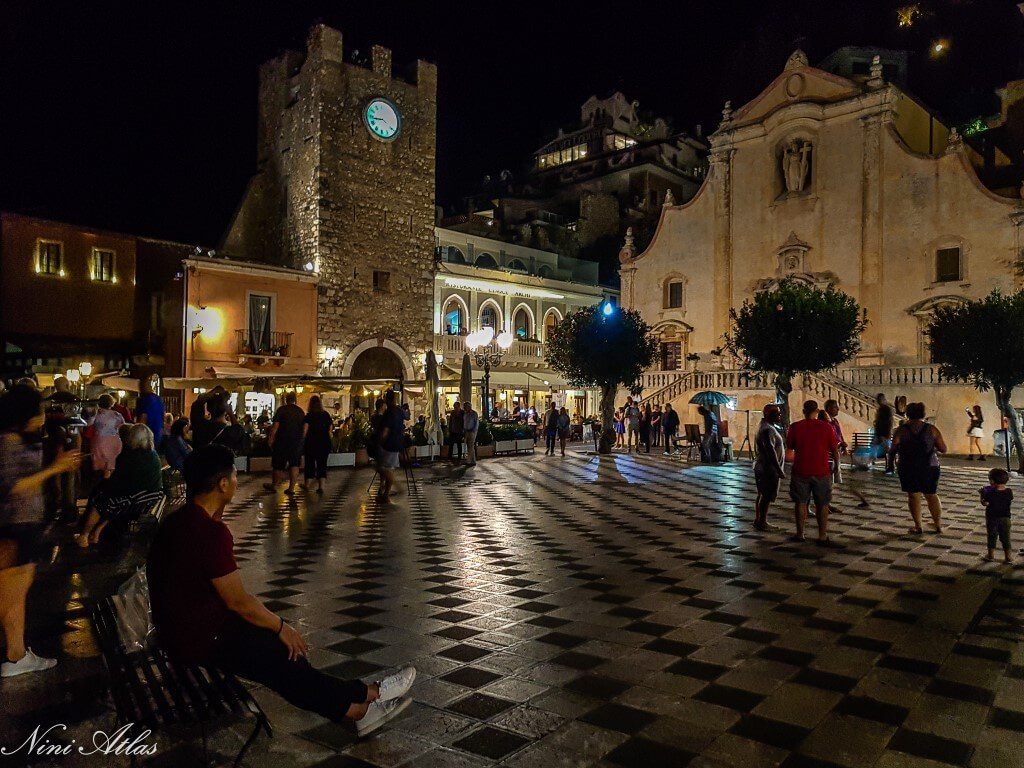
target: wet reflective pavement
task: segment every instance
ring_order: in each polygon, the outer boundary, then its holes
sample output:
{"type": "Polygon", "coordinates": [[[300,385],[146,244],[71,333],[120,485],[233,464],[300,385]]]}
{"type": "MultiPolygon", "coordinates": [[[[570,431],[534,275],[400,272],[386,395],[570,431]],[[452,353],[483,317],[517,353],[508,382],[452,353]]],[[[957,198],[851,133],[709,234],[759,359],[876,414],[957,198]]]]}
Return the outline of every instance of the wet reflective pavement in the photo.
{"type": "MultiPolygon", "coordinates": [[[[564,459],[529,456],[485,461],[465,473],[442,466],[417,469],[418,487],[382,507],[366,494],[372,471],[337,471],[323,498],[266,496],[260,478],[244,478],[228,519],[247,586],[306,635],[314,664],[342,677],[372,678],[410,660],[420,671],[407,713],[369,739],[357,741],[352,730],[292,708],[266,690],[254,691],[276,729],[272,740],[262,735],[245,760],[251,766],[576,766],[933,766],[1024,766],[1024,571],[984,562],[984,517],[976,500],[985,475],[972,467],[945,469],[940,489],[947,515],[944,534],[913,537],[896,479],[849,473],[846,479],[872,503],[863,510],[846,490],[838,491],[832,536],[846,548],[834,550],[790,542],[788,502],[772,508],[780,532],[761,534],[750,529],[754,491],[748,464],[694,468],[655,456],[594,457],[574,452],[564,459]]],[[[89,742],[95,729],[114,730],[105,677],[80,601],[113,591],[142,555],[142,543],[117,557],[60,548],[30,597],[30,645],[62,659],[54,671],[0,682],[0,745],[19,745],[36,725],[67,724],[62,741],[89,742]]],[[[201,765],[201,740],[196,733],[154,734],[159,753],[147,765],[201,765]]],[[[242,722],[210,736],[218,764],[228,764],[252,726],[242,722]]],[[[115,758],[70,756],[39,761],[41,765],[112,765],[115,758]]]]}

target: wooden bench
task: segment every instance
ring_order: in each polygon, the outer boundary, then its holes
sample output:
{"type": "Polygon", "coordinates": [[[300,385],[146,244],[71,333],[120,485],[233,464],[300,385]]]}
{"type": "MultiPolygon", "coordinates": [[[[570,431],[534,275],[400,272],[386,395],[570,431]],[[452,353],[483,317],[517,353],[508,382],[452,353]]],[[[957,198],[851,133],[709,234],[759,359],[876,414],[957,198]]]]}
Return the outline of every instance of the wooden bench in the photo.
{"type": "MultiPolygon", "coordinates": [[[[116,594],[89,604],[92,623],[109,677],[118,726],[130,724],[158,732],[176,724],[199,724],[202,730],[204,760],[208,765],[206,725],[212,722],[254,715],[255,727],[233,761],[237,768],[262,729],[271,738],[272,728],[264,712],[241,682],[230,673],[212,668],[184,665],[171,660],[151,636],[139,649],[126,647],[124,638],[130,636],[126,625],[148,627],[148,598],[130,600],[116,594]]],[[[134,755],[130,765],[136,765],[134,755]]]]}

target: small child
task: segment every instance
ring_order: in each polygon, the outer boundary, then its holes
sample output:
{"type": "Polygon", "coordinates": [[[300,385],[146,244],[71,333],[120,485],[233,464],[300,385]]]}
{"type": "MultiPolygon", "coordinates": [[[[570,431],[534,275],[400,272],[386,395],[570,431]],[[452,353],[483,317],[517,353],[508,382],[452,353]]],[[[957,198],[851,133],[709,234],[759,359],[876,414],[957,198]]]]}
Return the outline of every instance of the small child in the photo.
{"type": "Polygon", "coordinates": [[[985,508],[988,551],[985,560],[990,561],[994,559],[995,546],[997,537],[1004,548],[1004,562],[1010,565],[1013,561],[1010,540],[1010,511],[1014,493],[1006,487],[1010,476],[1005,469],[995,468],[989,472],[989,484],[980,490],[981,503],[985,508]]]}

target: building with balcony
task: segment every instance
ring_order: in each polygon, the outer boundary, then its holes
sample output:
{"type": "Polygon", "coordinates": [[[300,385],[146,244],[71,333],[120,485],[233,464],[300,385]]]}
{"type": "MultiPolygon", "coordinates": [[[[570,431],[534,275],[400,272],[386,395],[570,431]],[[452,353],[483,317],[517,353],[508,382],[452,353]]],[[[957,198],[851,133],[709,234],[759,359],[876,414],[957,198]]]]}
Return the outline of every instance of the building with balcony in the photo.
{"type": "Polygon", "coordinates": [[[581,107],[579,124],[567,130],[561,130],[534,153],[522,177],[505,170],[495,179],[487,179],[482,190],[467,200],[467,211],[441,221],[446,228],[542,250],[600,262],[602,281],[616,283],[615,256],[627,228],[631,226],[639,246],[645,247],[656,226],[661,205],[668,199],[681,203],[692,198],[705,176],[707,148],[698,128],[692,133],[676,131],[668,120],[648,114],[618,91],[604,100],[591,96],[581,107]]]}
{"type": "MultiPolygon", "coordinates": [[[[485,326],[493,328],[497,334],[507,330],[516,338],[499,366],[492,368],[490,402],[511,411],[514,405],[544,407],[552,399],[581,414],[594,414],[597,409],[597,393],[572,388],[544,363],[544,343],[550,328],[571,312],[609,299],[618,302],[618,291],[599,285],[597,263],[439,227],[434,229],[437,243],[433,312],[434,350],[454,375],[458,375],[466,349],[465,336],[485,326]]],[[[457,385],[446,392],[451,406],[458,395],[457,385]]],[[[474,380],[479,380],[484,373],[474,362],[474,380]]]]}

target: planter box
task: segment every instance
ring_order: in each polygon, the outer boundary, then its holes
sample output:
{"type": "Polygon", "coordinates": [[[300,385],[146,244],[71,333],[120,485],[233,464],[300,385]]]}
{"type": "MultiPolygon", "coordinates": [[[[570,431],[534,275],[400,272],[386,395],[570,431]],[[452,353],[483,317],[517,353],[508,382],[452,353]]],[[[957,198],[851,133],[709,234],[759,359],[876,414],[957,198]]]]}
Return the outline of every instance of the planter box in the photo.
{"type": "Polygon", "coordinates": [[[517,441],[513,440],[504,440],[500,441],[495,441],[494,448],[495,453],[511,453],[516,451],[517,441]]]}
{"type": "Polygon", "coordinates": [[[245,456],[236,456],[235,461],[235,468],[237,472],[249,472],[249,457],[245,456]]]}
{"type": "Polygon", "coordinates": [[[272,468],[272,460],[270,456],[262,457],[253,456],[248,458],[248,472],[269,472],[272,468]]]}
{"type": "Polygon", "coordinates": [[[482,446],[477,446],[476,448],[477,458],[486,458],[493,457],[495,452],[495,448],[493,444],[482,446]]]}
{"type": "Polygon", "coordinates": [[[348,453],[332,453],[328,454],[327,467],[334,467],[355,466],[356,462],[356,455],[353,451],[348,453]]]}
{"type": "Polygon", "coordinates": [[[532,452],[535,448],[535,442],[531,439],[518,439],[515,441],[516,451],[527,451],[532,452]]]}
{"type": "Polygon", "coordinates": [[[439,455],[439,446],[435,444],[436,445],[415,446],[411,446],[409,454],[416,458],[431,458],[439,455]]]}

